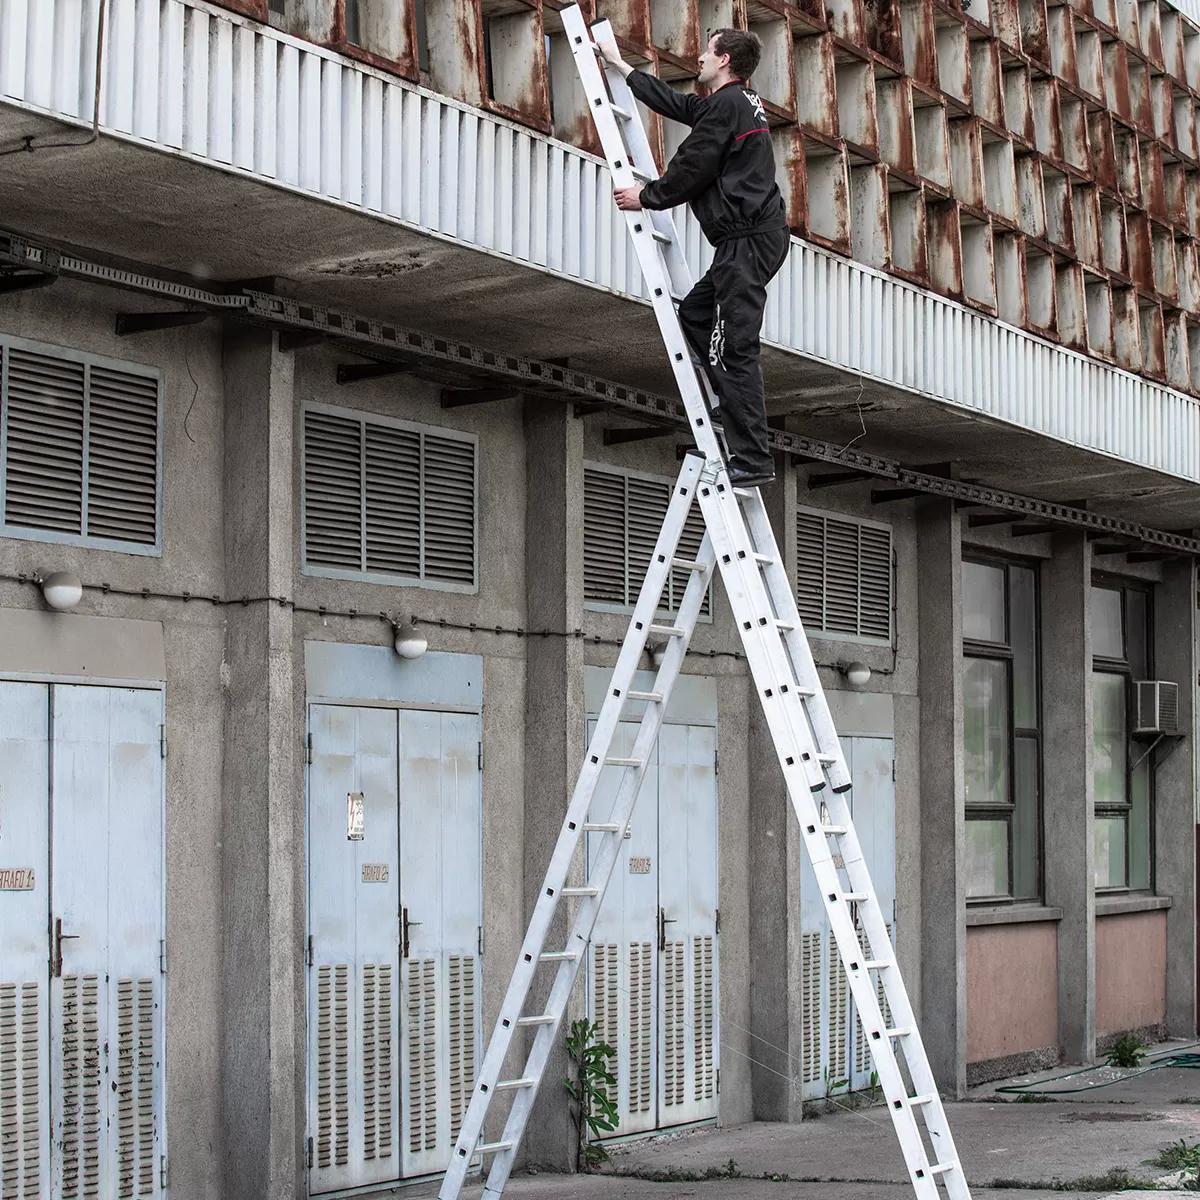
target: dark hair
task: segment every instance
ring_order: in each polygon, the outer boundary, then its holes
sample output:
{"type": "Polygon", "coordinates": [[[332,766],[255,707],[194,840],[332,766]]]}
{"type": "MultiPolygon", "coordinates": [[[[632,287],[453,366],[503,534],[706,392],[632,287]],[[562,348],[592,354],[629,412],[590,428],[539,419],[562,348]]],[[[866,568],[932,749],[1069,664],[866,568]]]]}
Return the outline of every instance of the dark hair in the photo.
{"type": "Polygon", "coordinates": [[[728,55],[730,59],[730,69],[736,77],[743,81],[748,81],[759,64],[762,54],[762,43],[758,35],[750,31],[725,28],[716,31],[714,35],[716,52],[721,55],[728,55]]]}

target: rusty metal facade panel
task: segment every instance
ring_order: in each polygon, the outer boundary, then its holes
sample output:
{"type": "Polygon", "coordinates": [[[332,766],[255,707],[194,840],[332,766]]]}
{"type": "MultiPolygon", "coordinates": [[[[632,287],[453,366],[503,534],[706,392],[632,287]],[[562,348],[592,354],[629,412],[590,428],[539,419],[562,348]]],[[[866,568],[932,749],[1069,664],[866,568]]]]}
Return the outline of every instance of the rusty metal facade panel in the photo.
{"type": "MultiPolygon", "coordinates": [[[[877,50],[850,49],[815,27],[815,8],[761,1],[729,11],[756,26],[786,20],[792,61],[828,64],[775,104],[794,107],[794,120],[777,119],[774,134],[804,242],[798,240],[769,307],[766,337],[779,346],[1047,434],[1190,478],[1200,478],[1196,401],[1179,393],[1200,390],[1200,164],[1181,153],[1178,130],[1195,139],[1200,34],[1164,11],[1163,56],[1178,104],[1175,146],[1092,106],[1030,59],[998,80],[992,54],[942,55],[964,66],[959,83],[990,79],[989,105],[1005,107],[1004,127],[953,102],[936,88],[889,72],[877,50]],[[1055,119],[1075,104],[1086,146],[1096,145],[1095,178],[1025,139],[1030,127],[1053,150],[1055,119]]],[[[538,135],[524,124],[429,91],[368,65],[198,0],[110,0],[102,115],[105,130],[348,205],[618,293],[640,297],[643,288],[602,165],[573,146],[538,135]]],[[[5,100],[88,121],[97,0],[0,0],[0,94],[5,100]]],[[[554,51],[553,5],[523,2],[475,12],[541,22],[554,51]]],[[[832,5],[820,18],[874,37],[861,4],[832,5]]],[[[681,222],[687,253],[698,271],[711,253],[689,213],[681,222]]],[[[902,13],[901,33],[934,12],[947,21],[944,0],[922,0],[902,13]]],[[[1015,8],[1015,36],[1043,10],[1015,8]]],[[[643,49],[660,73],[673,70],[653,43],[643,49]]],[[[627,9],[648,14],[651,38],[662,4],[627,9]]],[[[677,27],[669,33],[676,60],[688,43],[677,27]]],[[[1089,31],[1099,18],[1073,9],[1078,27],[1089,31]]],[[[695,0],[700,20],[721,6],[695,0]]]]}

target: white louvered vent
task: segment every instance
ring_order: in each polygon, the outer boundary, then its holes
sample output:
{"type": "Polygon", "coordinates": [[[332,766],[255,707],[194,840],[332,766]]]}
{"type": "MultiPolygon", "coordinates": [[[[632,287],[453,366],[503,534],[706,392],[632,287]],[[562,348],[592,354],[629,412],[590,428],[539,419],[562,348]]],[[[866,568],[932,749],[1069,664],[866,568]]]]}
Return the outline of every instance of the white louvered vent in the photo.
{"type": "Polygon", "coordinates": [[[827,1034],[829,1045],[828,1062],[829,1078],[827,1086],[832,1090],[845,1086],[847,1079],[849,998],[848,983],[835,940],[830,933],[827,944],[828,1022],[827,1034]]]}
{"type": "Polygon", "coordinates": [[[652,1083],[653,1075],[652,1066],[654,1013],[652,944],[648,942],[633,942],[629,948],[629,1014],[630,1028],[628,1102],[630,1114],[650,1112],[653,1102],[652,1083]]]}
{"type": "Polygon", "coordinates": [[[0,983],[0,1149],[0,1196],[5,1200],[39,1200],[43,1133],[40,1124],[39,1088],[40,1084],[40,1005],[39,986],[36,982],[0,983]]]}
{"type": "Polygon", "coordinates": [[[437,959],[409,960],[407,974],[406,1002],[408,1067],[406,1107],[410,1151],[414,1154],[437,1149],[438,1138],[437,987],[437,959]]]}
{"type": "Polygon", "coordinates": [[[304,567],[317,573],[434,584],[471,591],[476,585],[476,540],[477,446],[474,438],[395,422],[350,410],[311,406],[304,411],[304,567]]]}
{"type": "Polygon", "coordinates": [[[349,1159],[349,991],[350,967],[344,963],[333,966],[321,966],[318,971],[317,1034],[317,1101],[316,1166],[325,1168],[346,1165],[349,1159]]]}
{"type": "MultiPolygon", "coordinates": [[[[620,947],[615,944],[596,944],[593,949],[592,1004],[593,1019],[597,1027],[597,1040],[609,1046],[614,1052],[606,1061],[607,1068],[615,1079],[619,1075],[618,1054],[620,995],[619,969],[620,947]]],[[[610,1092],[606,1092],[611,1103],[618,1104],[618,1097],[610,1092]]]]}
{"type": "Polygon", "coordinates": [[[450,1121],[450,1141],[457,1141],[475,1083],[476,1049],[476,964],[473,955],[451,955],[449,961],[450,1121]]]}
{"type": "Polygon", "coordinates": [[[715,1023],[715,1003],[714,940],[712,936],[693,937],[693,1047],[695,1068],[693,1100],[700,1101],[712,1099],[715,1093],[715,1058],[714,1045],[715,1023]]]}
{"type": "Polygon", "coordinates": [[[59,1085],[61,1128],[59,1133],[61,1200],[88,1200],[99,1195],[101,1182],[102,1071],[99,1020],[99,980],[95,975],[65,976],[62,981],[62,1052],[59,1085]]]}
{"type": "Polygon", "coordinates": [[[685,956],[684,941],[672,941],[667,943],[663,957],[664,982],[663,1061],[663,1100],[667,1108],[683,1104],[685,1100],[685,1083],[687,1071],[685,1041],[687,1030],[685,956]]]}
{"type": "Polygon", "coordinates": [[[117,984],[117,1057],[115,1082],[117,1165],[120,1197],[153,1196],[155,1189],[155,1085],[156,1063],[154,986],[152,979],[120,979],[117,984]]]}
{"type": "Polygon", "coordinates": [[[363,1158],[369,1161],[392,1158],[394,1103],[392,1076],[393,1056],[393,967],[389,964],[364,964],[362,971],[362,1012],[361,1035],[363,1124],[363,1158]]]}
{"type": "Polygon", "coordinates": [[[0,423],[4,453],[0,466],[3,495],[3,527],[6,532],[44,533],[117,545],[156,548],[159,540],[160,387],[157,375],[46,347],[33,348],[0,341],[0,356],[6,368],[0,393],[0,423]]]}
{"type": "MultiPolygon", "coordinates": [[[[614,469],[589,466],[584,469],[584,580],[586,602],[628,608],[635,604],[667,510],[672,486],[671,480],[627,474],[614,469]]],[[[693,507],[680,540],[678,557],[696,558],[705,532],[699,507],[693,507]]],[[[678,609],[691,573],[673,569],[659,607],[668,610],[678,609]]],[[[710,612],[711,591],[705,598],[701,611],[706,615],[710,612]]]]}
{"type": "Polygon", "coordinates": [[[821,969],[821,934],[813,932],[801,934],[802,980],[801,1008],[802,1042],[802,1074],[804,1083],[813,1083],[821,1078],[821,1039],[820,1035],[822,974],[821,969]]]}
{"type": "Polygon", "coordinates": [[[807,630],[840,637],[886,642],[891,640],[893,581],[891,529],[807,509],[798,509],[796,525],[796,592],[799,611],[807,630]]]}

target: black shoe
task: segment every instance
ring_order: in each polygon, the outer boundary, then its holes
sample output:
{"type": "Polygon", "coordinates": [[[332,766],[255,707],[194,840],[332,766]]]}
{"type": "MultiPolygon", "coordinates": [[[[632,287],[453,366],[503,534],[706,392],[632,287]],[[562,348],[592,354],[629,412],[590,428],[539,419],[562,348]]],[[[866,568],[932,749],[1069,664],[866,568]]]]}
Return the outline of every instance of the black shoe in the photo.
{"type": "Polygon", "coordinates": [[[731,466],[728,470],[728,477],[732,486],[736,488],[756,488],[770,485],[775,482],[776,477],[773,469],[769,468],[756,470],[746,469],[739,466],[731,466]]]}

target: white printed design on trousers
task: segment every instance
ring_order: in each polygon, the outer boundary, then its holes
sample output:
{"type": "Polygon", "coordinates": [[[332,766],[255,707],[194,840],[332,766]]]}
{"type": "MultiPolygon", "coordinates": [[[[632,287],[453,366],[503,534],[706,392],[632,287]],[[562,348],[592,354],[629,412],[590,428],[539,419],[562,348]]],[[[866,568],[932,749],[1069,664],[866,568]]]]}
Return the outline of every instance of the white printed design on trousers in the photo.
{"type": "Polygon", "coordinates": [[[724,323],[719,305],[716,306],[714,325],[710,341],[709,356],[710,366],[719,367],[722,371],[726,370],[723,358],[725,343],[725,336],[724,323]]]}

